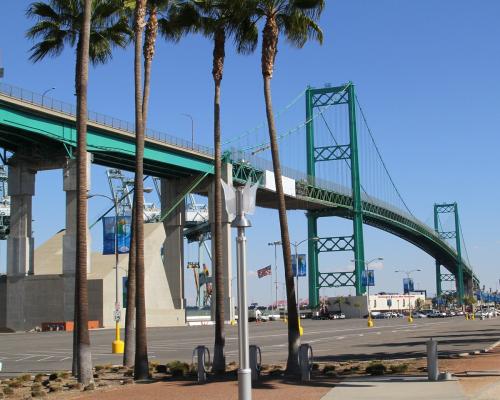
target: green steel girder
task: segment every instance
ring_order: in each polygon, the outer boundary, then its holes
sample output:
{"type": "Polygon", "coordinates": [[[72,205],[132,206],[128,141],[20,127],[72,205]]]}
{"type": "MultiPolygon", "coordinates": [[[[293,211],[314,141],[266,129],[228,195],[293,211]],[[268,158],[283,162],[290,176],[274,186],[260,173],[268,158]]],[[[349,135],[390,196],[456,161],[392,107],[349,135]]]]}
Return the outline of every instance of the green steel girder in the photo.
{"type": "MultiPolygon", "coordinates": [[[[465,285],[464,276],[467,271],[461,255],[461,240],[459,216],[457,203],[443,203],[434,205],[434,227],[438,236],[443,239],[455,238],[456,250],[456,286],[458,294],[458,300],[459,304],[462,304],[465,293],[465,285]],[[439,218],[439,214],[445,214],[454,213],[454,231],[443,231],[440,229],[439,218]]],[[[438,293],[441,285],[437,283],[438,293]]]]}
{"type": "Polygon", "coordinates": [[[327,273],[319,273],[319,283],[318,288],[335,288],[340,287],[355,286],[355,281],[356,277],[355,272],[331,272],[327,273]]]}
{"type": "Polygon", "coordinates": [[[324,88],[316,89],[309,88],[312,95],[312,102],[311,104],[313,108],[328,106],[343,104],[347,104],[349,100],[348,99],[348,93],[346,90],[347,85],[343,86],[337,87],[328,87],[324,88]]]}
{"type": "Polygon", "coordinates": [[[331,146],[315,147],[314,154],[315,162],[342,160],[350,159],[351,155],[350,150],[350,145],[337,145],[335,146],[331,146]]]}
{"type": "MultiPolygon", "coordinates": [[[[29,139],[35,142],[45,143],[47,140],[71,147],[76,147],[76,133],[74,117],[65,115],[59,115],[55,112],[44,114],[28,106],[14,105],[1,99],[0,104],[0,128],[4,133],[0,139],[0,145],[9,146],[9,138],[15,138],[19,137],[24,140],[29,139]]],[[[172,144],[160,142],[159,140],[147,139],[145,144],[144,163],[151,162],[160,164],[164,169],[170,166],[186,173],[213,173],[213,163],[209,156],[180,148],[172,144]]],[[[100,126],[96,123],[89,123],[88,127],[87,138],[88,151],[92,153],[101,153],[101,157],[105,163],[108,156],[115,157],[133,158],[135,151],[135,139],[132,134],[105,126],[100,126]]]]}
{"type": "Polygon", "coordinates": [[[454,282],[456,279],[454,274],[444,274],[442,273],[440,277],[441,277],[441,282],[454,282]]]}
{"type": "Polygon", "coordinates": [[[439,231],[438,234],[440,238],[445,240],[450,239],[456,238],[456,232],[454,231],[447,232],[443,231],[439,231]]]}
{"type": "Polygon", "coordinates": [[[253,184],[257,183],[261,184],[262,177],[264,172],[261,170],[254,167],[248,163],[229,159],[228,161],[232,163],[233,168],[233,180],[239,183],[244,184],[249,181],[253,184]]]}
{"type": "Polygon", "coordinates": [[[354,247],[355,243],[354,240],[354,236],[339,236],[337,237],[327,237],[319,238],[316,243],[317,251],[318,253],[325,252],[352,251],[354,251],[354,247]]]}

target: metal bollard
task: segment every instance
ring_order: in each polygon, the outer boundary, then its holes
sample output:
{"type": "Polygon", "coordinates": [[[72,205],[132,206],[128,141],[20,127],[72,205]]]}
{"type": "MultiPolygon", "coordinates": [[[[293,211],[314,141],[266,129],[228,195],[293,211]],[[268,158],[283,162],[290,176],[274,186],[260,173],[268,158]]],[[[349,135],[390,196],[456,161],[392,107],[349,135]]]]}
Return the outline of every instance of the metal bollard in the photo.
{"type": "Polygon", "coordinates": [[[197,360],[197,377],[198,383],[205,383],[207,378],[206,374],[209,370],[210,366],[210,353],[208,347],[200,345],[194,349],[192,359],[192,364],[195,364],[195,357],[197,360]]]}
{"type": "Polygon", "coordinates": [[[432,381],[436,381],[439,379],[438,356],[438,350],[437,348],[438,342],[431,338],[427,343],[427,362],[428,380],[432,381]]]}
{"type": "Polygon", "coordinates": [[[261,370],[261,350],[259,346],[255,345],[250,345],[249,347],[249,351],[251,374],[252,382],[254,382],[258,380],[260,376],[261,370]]]}
{"type": "Polygon", "coordinates": [[[301,373],[301,381],[305,382],[309,382],[311,378],[311,373],[313,365],[313,353],[312,348],[309,344],[305,343],[300,345],[299,350],[299,362],[301,373]]]}

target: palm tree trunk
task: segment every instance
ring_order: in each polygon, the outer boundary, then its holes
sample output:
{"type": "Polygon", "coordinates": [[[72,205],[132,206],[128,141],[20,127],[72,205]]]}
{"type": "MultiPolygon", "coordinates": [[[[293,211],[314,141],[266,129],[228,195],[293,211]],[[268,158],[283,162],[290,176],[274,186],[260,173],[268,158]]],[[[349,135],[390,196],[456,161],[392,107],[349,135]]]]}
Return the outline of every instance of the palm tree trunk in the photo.
{"type": "Polygon", "coordinates": [[[214,101],[214,138],[215,160],[214,204],[215,242],[214,274],[215,280],[215,333],[214,354],[213,371],[220,374],[225,372],[225,360],[224,349],[225,345],[224,318],[225,314],[224,305],[223,257],[222,251],[222,204],[221,181],[221,138],[220,115],[220,90],[223,73],[223,69],[225,53],[225,33],[223,29],[219,29],[215,35],[213,55],[213,70],[212,72],[215,86],[214,101]]]}
{"type": "Polygon", "coordinates": [[[288,350],[287,373],[295,375],[299,372],[298,351],[300,344],[299,323],[291,259],[291,251],[285,200],[283,188],[276,129],[272,107],[271,84],[275,57],[277,52],[278,36],[278,28],[276,22],[273,17],[268,17],[263,32],[262,57],[262,71],[264,82],[264,94],[266,106],[266,110],[275,180],[276,192],[278,199],[278,210],[280,225],[282,246],[285,274],[288,315],[288,350]]]}
{"type": "Polygon", "coordinates": [[[77,292],[75,310],[77,318],[76,322],[78,354],[77,367],[78,381],[86,385],[93,380],[90,340],[88,328],[88,298],[87,275],[87,158],[87,95],[90,27],[91,9],[92,0],[85,0],[82,26],[80,51],[77,69],[77,160],[77,217],[76,252],[75,292],[77,292]]]}
{"type": "Polygon", "coordinates": [[[131,241],[129,253],[128,278],[127,281],[127,301],[125,327],[125,345],[123,363],[124,366],[131,367],[134,365],[134,350],[135,332],[134,327],[136,312],[135,314],[136,292],[136,236],[135,232],[136,228],[136,215],[137,217],[135,195],[134,196],[132,211],[131,232],[131,241]]]}
{"type": "Polygon", "coordinates": [[[149,378],[149,371],[147,349],[146,315],[145,298],[144,246],[144,219],[142,215],[142,211],[144,207],[143,180],[144,133],[143,115],[142,112],[143,102],[141,86],[141,53],[144,23],[144,19],[146,8],[146,0],[137,0],[135,14],[135,53],[134,62],[135,84],[135,112],[136,134],[136,162],[135,181],[134,185],[135,189],[135,200],[137,214],[136,219],[136,314],[136,346],[134,372],[134,376],[137,381],[149,378]]]}

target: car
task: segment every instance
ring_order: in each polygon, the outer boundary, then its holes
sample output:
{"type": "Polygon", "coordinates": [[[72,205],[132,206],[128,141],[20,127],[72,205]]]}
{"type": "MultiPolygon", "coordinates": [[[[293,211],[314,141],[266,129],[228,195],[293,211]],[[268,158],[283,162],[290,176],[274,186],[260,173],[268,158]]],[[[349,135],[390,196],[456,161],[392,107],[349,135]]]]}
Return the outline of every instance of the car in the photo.
{"type": "Polygon", "coordinates": [[[442,317],[441,313],[438,311],[433,311],[427,315],[429,316],[427,317],[432,318],[438,318],[442,317]]]}
{"type": "Polygon", "coordinates": [[[412,316],[415,318],[427,318],[427,315],[423,313],[419,312],[416,313],[412,316]]]}

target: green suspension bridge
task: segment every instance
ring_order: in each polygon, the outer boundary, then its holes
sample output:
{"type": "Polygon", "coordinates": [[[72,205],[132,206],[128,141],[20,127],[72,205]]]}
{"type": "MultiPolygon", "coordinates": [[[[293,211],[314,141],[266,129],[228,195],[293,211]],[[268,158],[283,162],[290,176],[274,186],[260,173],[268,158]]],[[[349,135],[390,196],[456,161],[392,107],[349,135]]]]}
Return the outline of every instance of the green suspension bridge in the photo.
{"type": "MultiPolygon", "coordinates": [[[[436,287],[438,296],[443,293],[442,282],[455,281],[459,303],[479,286],[479,281],[473,270],[467,254],[456,203],[434,204],[434,227],[429,226],[414,216],[391,177],[369,126],[364,112],[356,96],[354,84],[349,83],[338,87],[308,88],[275,115],[280,145],[280,157],[284,179],[287,209],[307,211],[308,237],[320,239],[309,242],[309,298],[311,307],[319,303],[319,288],[353,286],[358,296],[366,292],[360,277],[365,267],[363,224],[367,224],[395,235],[422,249],[436,260],[436,287]],[[321,253],[349,251],[354,253],[355,266],[353,272],[325,272],[319,262],[321,253]],[[353,220],[352,234],[343,236],[318,235],[318,219],[337,217],[353,220]],[[302,109],[304,98],[307,112],[295,111],[298,106],[302,109]]],[[[28,157],[50,157],[58,151],[72,157],[76,145],[75,106],[0,82],[0,145],[4,150],[3,158],[6,163],[6,152],[23,154],[28,157]]],[[[197,187],[213,173],[213,150],[148,128],[146,135],[144,166],[146,175],[164,178],[193,178],[184,196],[190,192],[197,192],[197,187]]],[[[252,129],[229,138],[223,143],[225,162],[232,165],[233,182],[238,185],[251,181],[260,185],[257,200],[258,207],[277,208],[267,124],[263,123],[252,129]]],[[[130,171],[134,171],[134,124],[89,111],[88,138],[88,150],[97,164],[130,171]]]]}

